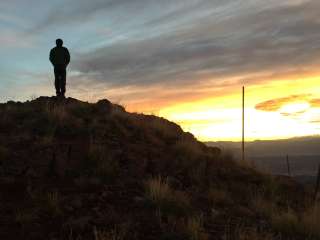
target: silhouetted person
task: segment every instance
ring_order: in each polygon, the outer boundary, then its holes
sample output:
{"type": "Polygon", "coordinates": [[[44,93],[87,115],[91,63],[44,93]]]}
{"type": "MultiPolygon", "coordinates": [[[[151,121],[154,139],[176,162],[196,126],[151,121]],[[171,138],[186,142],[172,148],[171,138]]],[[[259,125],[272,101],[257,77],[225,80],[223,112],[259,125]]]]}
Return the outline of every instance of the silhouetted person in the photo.
{"type": "Polygon", "coordinates": [[[56,92],[57,96],[60,96],[64,97],[65,96],[66,86],[66,69],[70,61],[70,56],[69,52],[67,48],[63,47],[63,42],[61,39],[57,39],[56,42],[56,47],[52,48],[50,52],[50,58],[49,58],[54,67],[55,80],[55,84],[56,92]]]}

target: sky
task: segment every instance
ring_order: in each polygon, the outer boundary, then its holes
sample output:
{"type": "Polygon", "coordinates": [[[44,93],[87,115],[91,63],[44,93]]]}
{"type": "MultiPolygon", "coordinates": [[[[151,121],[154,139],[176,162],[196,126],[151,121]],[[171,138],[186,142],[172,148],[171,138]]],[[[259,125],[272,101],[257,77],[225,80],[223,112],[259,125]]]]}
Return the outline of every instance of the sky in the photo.
{"type": "Polygon", "coordinates": [[[281,139],[301,136],[318,135],[320,130],[320,20],[319,16],[320,1],[314,0],[139,0],[55,0],[48,1],[32,0],[0,0],[0,102],[11,100],[22,101],[45,95],[54,95],[53,72],[48,57],[50,49],[55,46],[55,38],[62,38],[71,55],[71,63],[68,68],[67,91],[68,96],[92,102],[105,98],[124,106],[130,111],[152,114],[167,118],[181,125],[183,129],[192,133],[202,141],[241,140],[241,100],[242,86],[246,86],[245,117],[246,140],[269,139],[281,139]]]}

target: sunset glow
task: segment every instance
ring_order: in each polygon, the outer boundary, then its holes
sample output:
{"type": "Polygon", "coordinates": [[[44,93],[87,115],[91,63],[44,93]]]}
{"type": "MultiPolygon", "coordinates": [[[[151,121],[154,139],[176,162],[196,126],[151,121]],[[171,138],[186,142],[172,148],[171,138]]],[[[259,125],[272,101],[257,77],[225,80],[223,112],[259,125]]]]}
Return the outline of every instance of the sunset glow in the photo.
{"type": "Polygon", "coordinates": [[[302,102],[300,103],[289,103],[280,108],[280,112],[284,114],[288,114],[303,113],[309,109],[310,108],[310,104],[306,102],[302,102]]]}
{"type": "Polygon", "coordinates": [[[67,96],[90,102],[106,99],[124,106],[129,111],[161,116],[177,123],[203,141],[234,140],[241,140],[241,87],[246,86],[245,109],[245,132],[246,140],[265,139],[275,139],[320,134],[320,23],[319,18],[320,0],[271,0],[267,1],[257,0],[244,1],[192,0],[159,1],[75,0],[29,1],[12,0],[0,2],[0,54],[4,57],[0,59],[0,102],[12,100],[24,101],[40,96],[51,96],[55,94],[53,80],[53,70],[48,58],[49,51],[55,44],[55,38],[62,38],[72,55],[67,75],[67,96]],[[31,6],[38,6],[30,11],[24,11],[31,6]]]}
{"type": "MultiPolygon", "coordinates": [[[[320,133],[320,106],[312,106],[311,102],[319,97],[320,87],[320,79],[316,77],[314,78],[307,78],[300,81],[296,81],[295,85],[288,85],[285,79],[281,85],[281,81],[268,84],[261,86],[248,86],[246,92],[246,106],[245,110],[246,120],[245,119],[246,138],[248,141],[261,139],[280,139],[300,136],[317,135],[320,133]],[[264,109],[257,109],[257,105],[266,101],[264,109]],[[266,102],[273,99],[273,102],[266,102]],[[290,101],[290,96],[293,96],[290,101]]],[[[169,119],[181,125],[184,130],[192,132],[200,139],[204,141],[229,140],[238,141],[241,139],[241,86],[237,86],[232,94],[215,98],[209,98],[190,103],[177,104],[166,108],[160,111],[160,115],[169,119]]]]}

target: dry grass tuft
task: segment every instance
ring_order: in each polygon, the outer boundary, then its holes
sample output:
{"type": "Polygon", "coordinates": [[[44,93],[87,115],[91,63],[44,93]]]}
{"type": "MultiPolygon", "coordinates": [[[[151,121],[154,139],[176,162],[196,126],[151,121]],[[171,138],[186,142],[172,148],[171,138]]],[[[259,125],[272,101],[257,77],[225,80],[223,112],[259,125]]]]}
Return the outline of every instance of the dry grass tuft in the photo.
{"type": "Polygon", "coordinates": [[[232,201],[229,196],[227,192],[224,190],[218,189],[211,187],[208,192],[208,193],[207,197],[210,204],[212,205],[221,204],[230,203],[232,201]]]}
{"type": "Polygon", "coordinates": [[[154,118],[147,124],[149,124],[151,129],[155,130],[156,133],[160,136],[166,139],[173,139],[178,138],[180,132],[180,128],[172,123],[169,122],[161,118],[154,118]]]}
{"type": "Polygon", "coordinates": [[[7,159],[5,158],[7,158],[9,154],[9,150],[5,147],[4,146],[0,146],[0,161],[3,161],[7,159]]]}
{"type": "Polygon", "coordinates": [[[188,218],[186,226],[186,233],[189,239],[192,240],[206,240],[208,239],[208,235],[205,232],[203,226],[203,218],[200,216],[196,216],[188,218]]]}
{"type": "Polygon", "coordinates": [[[94,235],[94,239],[97,240],[121,240],[125,239],[125,238],[127,234],[127,229],[123,227],[119,228],[114,228],[110,230],[97,230],[96,226],[93,231],[94,235]]]}
{"type": "Polygon", "coordinates": [[[183,137],[177,141],[174,147],[174,148],[177,152],[179,154],[185,158],[190,159],[198,158],[202,156],[203,156],[204,153],[199,144],[191,139],[192,138],[183,137]]]}
{"type": "Polygon", "coordinates": [[[288,210],[284,212],[280,212],[280,210],[277,214],[275,211],[272,215],[271,220],[272,225],[275,230],[279,232],[287,235],[291,235],[297,233],[300,227],[299,219],[298,218],[295,212],[289,208],[288,210]]]}
{"type": "Polygon", "coordinates": [[[147,195],[150,200],[158,204],[161,204],[161,202],[167,201],[171,198],[173,190],[171,188],[168,183],[168,179],[167,178],[163,179],[161,176],[157,176],[159,177],[149,179],[146,183],[146,185],[147,195]]]}
{"type": "Polygon", "coordinates": [[[320,207],[317,203],[316,205],[308,209],[303,213],[301,221],[302,223],[302,231],[303,231],[308,235],[310,235],[317,238],[320,238],[320,207]]]}
{"type": "Polygon", "coordinates": [[[38,213],[36,210],[32,210],[20,209],[16,211],[15,216],[15,221],[21,225],[24,226],[26,224],[27,224],[31,223],[35,221],[39,218],[38,213]]]}
{"type": "Polygon", "coordinates": [[[58,105],[50,106],[48,105],[46,109],[46,111],[49,116],[49,117],[53,118],[55,122],[62,123],[70,117],[66,108],[64,105],[58,105]]]}
{"type": "Polygon", "coordinates": [[[50,214],[54,216],[60,215],[62,213],[60,205],[60,197],[58,192],[56,191],[52,192],[47,193],[46,199],[46,203],[47,209],[49,213],[50,214]]]}
{"type": "Polygon", "coordinates": [[[256,230],[258,229],[251,229],[239,228],[236,235],[237,235],[239,240],[271,240],[275,239],[271,233],[261,233],[256,230]]]}
{"type": "Polygon", "coordinates": [[[177,191],[170,187],[169,183],[167,178],[163,179],[160,175],[158,177],[150,179],[146,181],[146,194],[148,199],[163,213],[167,215],[174,215],[181,216],[188,215],[191,208],[190,205],[190,200],[188,196],[185,192],[181,191],[177,191]]]}
{"type": "Polygon", "coordinates": [[[119,170],[119,162],[108,154],[108,150],[105,146],[97,144],[91,143],[90,146],[88,157],[87,161],[84,167],[96,176],[100,178],[99,179],[107,181],[109,180],[113,180],[117,174],[119,170]]]}
{"type": "Polygon", "coordinates": [[[252,206],[255,211],[260,214],[264,216],[264,217],[271,218],[272,215],[275,210],[275,204],[273,201],[269,201],[264,198],[263,194],[257,193],[255,193],[252,198],[252,206]]]}

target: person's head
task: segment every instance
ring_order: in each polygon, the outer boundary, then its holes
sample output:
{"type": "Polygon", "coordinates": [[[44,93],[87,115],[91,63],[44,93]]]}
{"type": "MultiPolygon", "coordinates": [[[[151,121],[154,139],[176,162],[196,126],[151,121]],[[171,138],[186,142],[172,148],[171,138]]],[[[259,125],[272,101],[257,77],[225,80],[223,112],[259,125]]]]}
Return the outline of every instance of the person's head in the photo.
{"type": "Polygon", "coordinates": [[[63,45],[63,40],[61,39],[57,39],[56,42],[57,47],[62,47],[63,45]]]}

